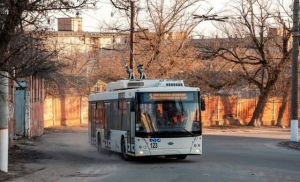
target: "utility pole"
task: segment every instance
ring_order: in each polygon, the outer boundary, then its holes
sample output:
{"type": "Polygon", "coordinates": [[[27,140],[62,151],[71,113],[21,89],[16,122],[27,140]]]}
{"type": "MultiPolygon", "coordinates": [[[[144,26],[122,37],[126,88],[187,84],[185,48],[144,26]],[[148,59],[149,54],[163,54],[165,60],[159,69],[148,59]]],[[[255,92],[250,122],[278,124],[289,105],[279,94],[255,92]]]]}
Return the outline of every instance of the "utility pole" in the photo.
{"type": "Polygon", "coordinates": [[[3,71],[0,71],[0,171],[7,172],[8,172],[8,113],[9,115],[8,108],[8,73],[3,71]]]}
{"type": "Polygon", "coordinates": [[[291,98],[291,141],[298,141],[298,59],[299,49],[298,51],[299,45],[299,0],[294,0],[293,9],[293,27],[292,31],[293,33],[293,39],[292,60],[292,78],[291,83],[292,81],[291,98]]]}
{"type": "MultiPolygon", "coordinates": [[[[131,17],[130,32],[130,48],[132,51],[133,54],[134,52],[134,48],[133,44],[134,40],[134,25],[135,21],[134,23],[135,15],[135,2],[133,1],[130,2],[131,12],[131,17]]],[[[130,69],[133,70],[133,56],[134,55],[130,54],[130,69]]]]}

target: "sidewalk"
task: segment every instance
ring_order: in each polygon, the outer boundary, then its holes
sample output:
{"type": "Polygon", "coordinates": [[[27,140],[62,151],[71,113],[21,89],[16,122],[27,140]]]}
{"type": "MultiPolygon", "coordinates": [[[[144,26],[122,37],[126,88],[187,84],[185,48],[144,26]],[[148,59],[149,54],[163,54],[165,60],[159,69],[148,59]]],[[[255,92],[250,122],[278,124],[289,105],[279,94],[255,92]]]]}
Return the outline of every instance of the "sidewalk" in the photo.
{"type": "MultiPolygon", "coordinates": [[[[273,132],[279,132],[290,133],[291,131],[290,127],[281,127],[283,128],[276,126],[262,126],[258,127],[248,126],[235,126],[227,125],[229,126],[223,125],[219,125],[221,126],[209,126],[203,127],[203,132],[204,136],[206,133],[222,132],[226,133],[227,132],[237,132],[241,133],[245,132],[249,133],[254,132],[268,132],[272,133],[273,132]]],[[[276,144],[279,146],[285,148],[296,150],[300,151],[300,141],[296,142],[290,141],[286,141],[276,144]]],[[[299,127],[298,132],[300,132],[300,128],[299,127]]]]}
{"type": "Polygon", "coordinates": [[[257,127],[241,125],[242,126],[228,125],[214,125],[212,126],[204,126],[203,129],[204,132],[209,131],[244,131],[248,132],[253,131],[262,131],[269,132],[267,131],[273,132],[271,131],[284,132],[290,132],[290,128],[288,127],[269,126],[263,126],[257,127]]]}

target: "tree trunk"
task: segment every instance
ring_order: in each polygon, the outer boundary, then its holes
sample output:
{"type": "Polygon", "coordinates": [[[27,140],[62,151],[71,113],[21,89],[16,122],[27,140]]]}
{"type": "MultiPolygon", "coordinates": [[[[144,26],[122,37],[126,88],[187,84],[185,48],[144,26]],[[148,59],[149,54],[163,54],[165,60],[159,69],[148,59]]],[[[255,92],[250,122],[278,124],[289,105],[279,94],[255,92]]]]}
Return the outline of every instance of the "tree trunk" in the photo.
{"type": "Polygon", "coordinates": [[[259,97],[259,99],[256,106],[251,119],[249,123],[248,122],[248,126],[257,126],[260,121],[261,117],[262,114],[268,98],[269,90],[271,89],[265,88],[263,92],[262,91],[259,97]]]}
{"type": "Polygon", "coordinates": [[[285,110],[287,104],[285,103],[287,102],[283,102],[279,109],[279,113],[278,114],[276,126],[280,126],[281,128],[282,124],[282,120],[283,114],[285,110]]]}
{"type": "Polygon", "coordinates": [[[286,86],[284,92],[283,90],[282,100],[282,104],[279,109],[277,120],[276,126],[278,126],[282,127],[282,122],[283,114],[287,106],[288,97],[291,86],[290,82],[289,80],[286,86]]]}

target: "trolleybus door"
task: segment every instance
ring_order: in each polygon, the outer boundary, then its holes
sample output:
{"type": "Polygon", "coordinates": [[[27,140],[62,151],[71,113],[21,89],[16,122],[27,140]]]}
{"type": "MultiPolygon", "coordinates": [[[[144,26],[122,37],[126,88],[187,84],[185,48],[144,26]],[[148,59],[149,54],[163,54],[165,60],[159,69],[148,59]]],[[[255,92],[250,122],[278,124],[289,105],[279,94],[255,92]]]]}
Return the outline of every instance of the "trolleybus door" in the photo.
{"type": "Polygon", "coordinates": [[[126,107],[126,120],[124,121],[126,124],[125,123],[126,127],[127,128],[125,128],[127,132],[127,144],[129,144],[129,148],[128,151],[132,151],[132,142],[133,144],[132,136],[131,131],[132,133],[131,124],[131,119],[132,119],[130,115],[131,114],[130,109],[131,103],[129,102],[125,103],[127,104],[126,107]]]}
{"type": "Polygon", "coordinates": [[[105,148],[106,147],[108,148],[110,145],[110,126],[111,120],[110,103],[106,102],[105,103],[105,115],[104,126],[104,130],[105,142],[106,140],[105,144],[105,148]]]}

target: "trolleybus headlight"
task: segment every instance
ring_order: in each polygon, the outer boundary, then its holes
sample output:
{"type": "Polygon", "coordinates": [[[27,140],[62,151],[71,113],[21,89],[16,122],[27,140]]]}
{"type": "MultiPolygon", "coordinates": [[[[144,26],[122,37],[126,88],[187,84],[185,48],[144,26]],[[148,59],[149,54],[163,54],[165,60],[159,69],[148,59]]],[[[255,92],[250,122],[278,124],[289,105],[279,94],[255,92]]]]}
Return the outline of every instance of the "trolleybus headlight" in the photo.
{"type": "Polygon", "coordinates": [[[195,145],[194,143],[194,147],[197,147],[196,143],[195,145]]]}
{"type": "Polygon", "coordinates": [[[143,151],[139,151],[139,154],[143,155],[141,154],[145,153],[143,151]]]}
{"type": "Polygon", "coordinates": [[[200,150],[198,149],[195,150],[197,151],[195,152],[200,153],[200,150]]]}
{"type": "Polygon", "coordinates": [[[198,144],[198,147],[200,147],[200,144],[198,144]]]}
{"type": "Polygon", "coordinates": [[[143,146],[144,149],[146,149],[146,146],[143,146]]]}
{"type": "Polygon", "coordinates": [[[142,147],[140,144],[139,148],[141,149],[142,147]]]}

